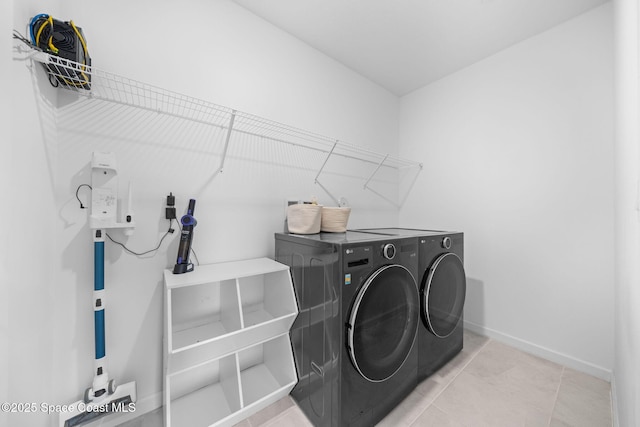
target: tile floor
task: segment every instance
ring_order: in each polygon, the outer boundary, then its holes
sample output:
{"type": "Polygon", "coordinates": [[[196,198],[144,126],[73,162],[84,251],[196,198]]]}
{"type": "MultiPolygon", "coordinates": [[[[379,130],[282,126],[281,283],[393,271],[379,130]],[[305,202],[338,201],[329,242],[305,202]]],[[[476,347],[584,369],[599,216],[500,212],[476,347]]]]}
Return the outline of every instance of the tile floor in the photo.
{"type": "MultiPolygon", "coordinates": [[[[496,341],[465,331],[464,350],[438,372],[420,384],[400,405],[377,425],[384,427],[545,427],[612,427],[610,383],[528,354],[496,341]]],[[[312,426],[291,398],[287,396],[240,423],[236,427],[301,427],[312,426]]],[[[128,427],[153,427],[162,425],[162,411],[158,410],[122,425],[128,427]]]]}

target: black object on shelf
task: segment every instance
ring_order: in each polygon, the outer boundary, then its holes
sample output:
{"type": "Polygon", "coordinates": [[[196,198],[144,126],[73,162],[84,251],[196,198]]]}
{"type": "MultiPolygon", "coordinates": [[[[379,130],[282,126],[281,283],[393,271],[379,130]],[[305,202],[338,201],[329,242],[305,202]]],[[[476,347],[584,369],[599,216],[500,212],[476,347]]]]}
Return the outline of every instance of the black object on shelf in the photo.
{"type": "Polygon", "coordinates": [[[191,245],[193,237],[193,229],[198,224],[194,216],[193,216],[195,208],[195,199],[190,199],[186,215],[182,216],[181,220],[182,228],[176,263],[173,270],[173,274],[181,274],[193,271],[194,265],[189,261],[189,257],[191,249],[191,245]]]}

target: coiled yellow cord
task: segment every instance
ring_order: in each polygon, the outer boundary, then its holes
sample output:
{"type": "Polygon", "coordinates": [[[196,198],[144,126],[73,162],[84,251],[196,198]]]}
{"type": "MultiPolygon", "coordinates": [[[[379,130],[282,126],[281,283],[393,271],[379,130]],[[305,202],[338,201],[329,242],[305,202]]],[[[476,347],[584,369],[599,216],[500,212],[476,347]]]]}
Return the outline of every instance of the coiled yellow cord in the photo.
{"type": "MultiPolygon", "coordinates": [[[[72,20],[70,20],[69,23],[74,30],[77,36],[81,43],[83,49],[85,61],[82,65],[86,65],[86,59],[88,56],[88,51],[85,40],[84,39],[72,20]]],[[[82,72],[80,74],[82,75],[85,82],[89,82],[89,78],[82,72]]],[[[82,71],[86,70],[85,66],[82,71]]]]}
{"type": "Polygon", "coordinates": [[[58,53],[59,51],[53,44],[52,40],[54,31],[53,32],[54,26],[53,19],[50,15],[49,17],[48,20],[50,27],[51,25],[51,30],[49,38],[48,43],[49,48],[55,53],[58,53]]]}

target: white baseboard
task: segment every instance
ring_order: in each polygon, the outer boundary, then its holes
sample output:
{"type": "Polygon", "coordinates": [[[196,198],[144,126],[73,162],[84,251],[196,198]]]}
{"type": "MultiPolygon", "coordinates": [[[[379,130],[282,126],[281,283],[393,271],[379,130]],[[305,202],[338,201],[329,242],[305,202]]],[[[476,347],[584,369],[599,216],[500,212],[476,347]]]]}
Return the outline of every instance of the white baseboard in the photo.
{"type": "Polygon", "coordinates": [[[469,322],[465,320],[464,327],[469,330],[478,334],[491,338],[509,345],[523,351],[570,368],[596,377],[610,382],[612,375],[610,370],[556,351],[541,346],[483,326],[469,322]]]}

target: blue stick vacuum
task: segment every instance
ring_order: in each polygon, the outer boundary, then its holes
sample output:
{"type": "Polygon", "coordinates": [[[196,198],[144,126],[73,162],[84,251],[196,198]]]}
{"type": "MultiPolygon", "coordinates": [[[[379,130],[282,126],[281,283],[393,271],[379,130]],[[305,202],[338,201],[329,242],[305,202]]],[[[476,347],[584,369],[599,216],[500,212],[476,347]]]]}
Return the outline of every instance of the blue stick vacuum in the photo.
{"type": "Polygon", "coordinates": [[[92,204],[89,222],[93,235],[94,257],[94,286],[93,297],[95,353],[93,385],[85,390],[83,399],[68,406],[68,412],[60,412],[59,427],[72,427],[81,425],[107,414],[118,412],[127,412],[135,410],[136,392],[136,385],[134,381],[116,386],[114,379],[110,378],[107,369],[105,329],[105,285],[104,250],[106,230],[115,228],[124,229],[126,234],[132,233],[135,226],[131,209],[131,188],[129,192],[129,200],[124,222],[117,222],[117,172],[115,166],[115,156],[111,153],[93,153],[92,164],[92,204]]]}

